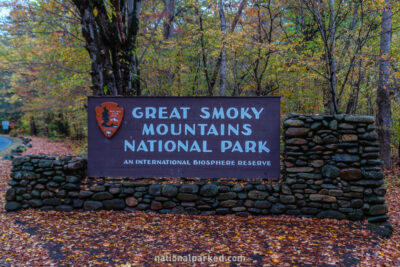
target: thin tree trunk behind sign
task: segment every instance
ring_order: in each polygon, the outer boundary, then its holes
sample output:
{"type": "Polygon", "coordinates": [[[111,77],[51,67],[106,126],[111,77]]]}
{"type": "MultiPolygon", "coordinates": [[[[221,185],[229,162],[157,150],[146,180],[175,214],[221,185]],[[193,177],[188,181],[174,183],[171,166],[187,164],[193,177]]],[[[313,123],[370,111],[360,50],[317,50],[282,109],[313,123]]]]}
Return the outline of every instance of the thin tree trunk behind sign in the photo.
{"type": "MultiPolygon", "coordinates": [[[[213,72],[211,74],[211,70],[208,69],[207,56],[204,38],[204,33],[202,13],[201,13],[199,8],[195,6],[195,11],[198,18],[199,23],[200,37],[201,52],[205,77],[208,90],[208,95],[210,96],[214,95],[214,89],[217,79],[218,75],[220,71],[223,57],[224,47],[221,48],[219,56],[218,56],[216,64],[213,72]]],[[[242,0],[239,6],[236,14],[231,23],[229,33],[233,33],[238,23],[244,9],[246,5],[246,0],[242,0]]],[[[225,55],[225,63],[226,61],[226,53],[225,55]]]]}
{"type": "Polygon", "coordinates": [[[376,122],[379,139],[381,143],[380,153],[384,168],[390,169],[391,165],[390,142],[391,138],[390,133],[391,113],[390,88],[389,82],[390,70],[390,59],[391,37],[391,19],[392,15],[391,8],[391,0],[385,0],[385,5],[382,16],[380,46],[379,77],[376,104],[377,108],[376,113],[376,122]]]}
{"type": "Polygon", "coordinates": [[[331,96],[328,102],[328,107],[330,114],[334,114],[338,113],[338,108],[336,92],[337,92],[337,79],[336,66],[335,49],[336,41],[335,43],[336,33],[336,24],[335,18],[336,20],[335,5],[335,0],[330,0],[329,5],[330,12],[329,25],[329,42],[327,54],[328,54],[329,68],[329,80],[330,94],[331,96]]]}
{"type": "Polygon", "coordinates": [[[30,118],[30,135],[32,136],[36,136],[37,134],[37,130],[35,122],[35,119],[32,115],[30,118]]]}
{"type": "Polygon", "coordinates": [[[225,46],[226,30],[226,22],[224,9],[223,4],[223,0],[219,0],[218,2],[218,6],[220,18],[221,23],[220,21],[222,36],[222,44],[221,59],[220,80],[220,95],[224,97],[226,90],[226,50],[225,46]]]}
{"type": "Polygon", "coordinates": [[[328,10],[324,10],[325,1],[313,0],[302,0],[302,2],[306,7],[309,12],[311,12],[314,21],[318,27],[324,47],[324,66],[326,75],[323,75],[327,83],[326,88],[324,88],[324,104],[326,111],[332,114],[336,114],[340,112],[338,104],[337,91],[337,78],[336,53],[337,55],[336,47],[337,29],[336,29],[340,16],[338,16],[338,12],[342,6],[342,2],[339,2],[337,9],[335,7],[335,0],[328,0],[328,10]],[[328,19],[324,11],[330,12],[329,13],[328,19]]]}
{"type": "Polygon", "coordinates": [[[169,39],[172,35],[173,29],[173,25],[172,25],[175,15],[175,0],[163,0],[164,6],[165,17],[163,27],[163,36],[164,40],[165,40],[169,39]]]}

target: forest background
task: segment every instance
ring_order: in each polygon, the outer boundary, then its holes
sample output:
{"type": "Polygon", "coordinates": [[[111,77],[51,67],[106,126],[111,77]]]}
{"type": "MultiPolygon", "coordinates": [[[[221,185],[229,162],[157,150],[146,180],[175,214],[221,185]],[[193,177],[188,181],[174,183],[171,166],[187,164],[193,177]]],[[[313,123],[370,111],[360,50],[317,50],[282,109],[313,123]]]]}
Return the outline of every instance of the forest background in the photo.
{"type": "MultiPolygon", "coordinates": [[[[291,112],[310,114],[337,113],[376,115],[376,102],[381,54],[380,48],[382,13],[388,1],[380,0],[326,0],[322,1],[298,0],[147,0],[141,2],[138,31],[134,53],[137,70],[135,78],[139,85],[132,94],[137,95],[178,96],[258,96],[281,95],[281,119],[291,112]],[[336,94],[336,107],[332,106],[332,85],[336,94]]],[[[44,135],[54,139],[66,138],[81,140],[83,145],[87,136],[87,96],[93,94],[92,71],[91,60],[85,47],[87,43],[82,35],[80,14],[73,1],[51,0],[27,1],[0,1],[0,7],[9,9],[9,14],[1,18],[0,43],[0,120],[11,120],[14,134],[44,135]]],[[[391,110],[391,148],[394,155],[400,146],[400,15],[400,3],[392,1],[392,20],[389,87],[391,110]]],[[[105,0],[109,18],[114,17],[113,1],[105,0]]],[[[86,149],[82,144],[76,153],[84,153],[86,149]]],[[[93,7],[91,11],[96,18],[99,11],[93,7]]],[[[103,85],[104,94],[108,94],[110,89],[103,85]]]]}

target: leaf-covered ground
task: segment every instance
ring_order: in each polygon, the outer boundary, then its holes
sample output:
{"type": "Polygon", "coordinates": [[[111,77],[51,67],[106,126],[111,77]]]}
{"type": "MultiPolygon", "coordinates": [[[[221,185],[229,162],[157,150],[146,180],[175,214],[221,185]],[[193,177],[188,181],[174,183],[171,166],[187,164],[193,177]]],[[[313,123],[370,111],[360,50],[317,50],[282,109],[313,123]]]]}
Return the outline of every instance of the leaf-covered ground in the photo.
{"type": "MultiPolygon", "coordinates": [[[[389,209],[390,221],[394,228],[394,235],[388,239],[382,239],[368,229],[366,223],[345,221],[309,219],[286,216],[240,217],[230,215],[224,216],[164,215],[154,213],[109,211],[91,212],[64,212],[29,210],[16,213],[6,213],[4,208],[9,170],[11,166],[10,161],[0,161],[0,266],[119,266],[166,266],[165,262],[156,262],[154,257],[164,255],[199,256],[203,255],[218,256],[244,256],[246,261],[239,263],[233,261],[230,265],[255,266],[337,266],[400,266],[400,173],[398,169],[385,175],[388,187],[387,202],[389,209]]],[[[52,143],[44,139],[34,138],[32,142],[33,146],[26,154],[51,153],[71,153],[69,147],[61,143],[52,143]]],[[[197,266],[216,266],[218,263],[196,262],[197,266]]],[[[217,266],[227,266],[229,262],[222,262],[217,266]]],[[[171,262],[172,267],[178,263],[171,262]]]]}

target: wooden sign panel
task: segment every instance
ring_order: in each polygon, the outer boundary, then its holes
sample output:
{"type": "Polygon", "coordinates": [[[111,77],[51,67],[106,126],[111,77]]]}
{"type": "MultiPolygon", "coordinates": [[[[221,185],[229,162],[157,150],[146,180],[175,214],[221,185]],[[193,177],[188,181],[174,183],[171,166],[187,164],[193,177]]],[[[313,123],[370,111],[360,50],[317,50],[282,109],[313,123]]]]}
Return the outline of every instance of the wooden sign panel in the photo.
{"type": "Polygon", "coordinates": [[[207,177],[256,178],[254,177],[278,178],[280,173],[280,97],[89,97],[88,114],[88,170],[90,176],[169,177],[207,177]]]}

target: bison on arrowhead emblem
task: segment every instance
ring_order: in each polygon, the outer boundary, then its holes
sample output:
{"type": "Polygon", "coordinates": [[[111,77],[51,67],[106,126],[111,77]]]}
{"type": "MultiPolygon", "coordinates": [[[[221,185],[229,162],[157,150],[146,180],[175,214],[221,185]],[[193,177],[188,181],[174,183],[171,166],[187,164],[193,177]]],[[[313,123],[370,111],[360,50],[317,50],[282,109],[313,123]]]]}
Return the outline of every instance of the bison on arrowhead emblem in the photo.
{"type": "Polygon", "coordinates": [[[118,106],[118,104],[113,102],[105,102],[95,108],[97,124],[103,133],[107,138],[111,138],[118,130],[121,125],[123,119],[124,113],[124,108],[118,106]]]}

